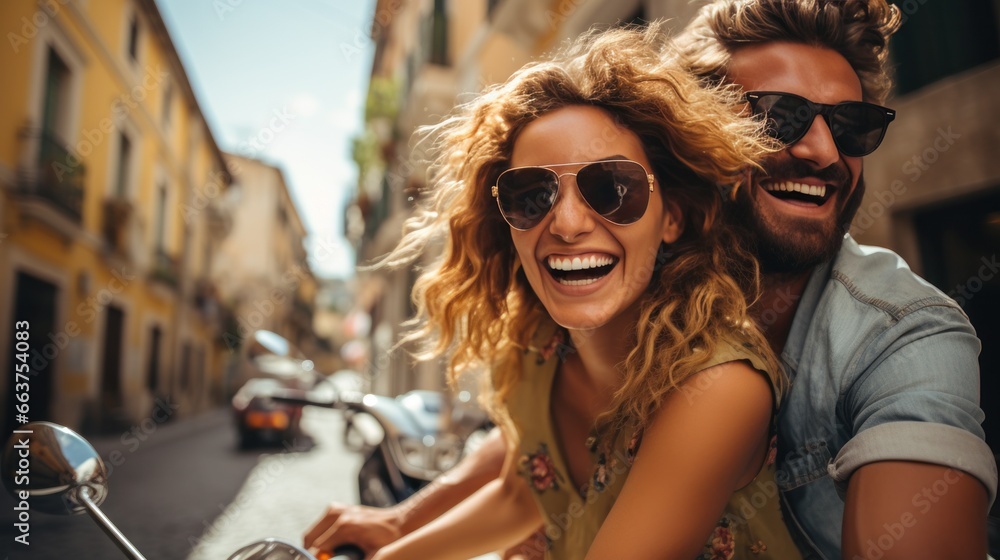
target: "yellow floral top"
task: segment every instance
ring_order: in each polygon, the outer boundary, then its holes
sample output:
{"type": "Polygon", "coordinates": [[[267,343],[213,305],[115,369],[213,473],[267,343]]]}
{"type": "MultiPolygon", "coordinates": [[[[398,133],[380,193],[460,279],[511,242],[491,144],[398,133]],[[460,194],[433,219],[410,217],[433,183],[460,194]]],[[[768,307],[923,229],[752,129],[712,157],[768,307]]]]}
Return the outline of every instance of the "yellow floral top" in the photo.
{"type": "MultiPolygon", "coordinates": [[[[545,521],[545,540],[539,545],[546,547],[546,558],[554,560],[575,560],[584,558],[621,490],[641,441],[642,432],[637,430],[618,439],[609,456],[600,452],[593,437],[587,440],[596,467],[590,481],[578,490],[574,488],[558,446],[550,416],[551,390],[557,366],[564,351],[573,351],[563,343],[563,331],[553,327],[541,327],[535,341],[548,341],[528,351],[523,360],[523,375],[507,402],[510,416],[518,433],[520,450],[519,472],[527,481],[545,521]]],[[[774,440],[772,436],[771,450],[761,470],[751,483],[734,493],[697,560],[761,560],[765,559],[798,560],[802,559],[782,520],[778,492],[774,479],[774,440]]],[[[731,361],[746,360],[764,374],[763,361],[748,348],[726,341],[704,368],[731,361]]]]}

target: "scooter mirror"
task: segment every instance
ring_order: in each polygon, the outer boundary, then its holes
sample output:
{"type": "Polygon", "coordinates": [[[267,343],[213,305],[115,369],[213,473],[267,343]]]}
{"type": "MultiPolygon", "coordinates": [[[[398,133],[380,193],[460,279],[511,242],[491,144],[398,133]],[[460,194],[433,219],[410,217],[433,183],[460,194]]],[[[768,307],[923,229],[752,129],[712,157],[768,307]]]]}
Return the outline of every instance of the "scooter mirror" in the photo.
{"type": "Polygon", "coordinates": [[[298,352],[287,339],[271,331],[263,330],[258,330],[253,333],[253,342],[254,348],[252,349],[251,356],[263,353],[272,354],[278,356],[286,356],[297,357],[298,352]]]}
{"type": "Polygon", "coordinates": [[[86,512],[82,493],[87,491],[87,496],[94,505],[101,505],[108,493],[108,479],[106,467],[98,454],[86,440],[71,429],[48,422],[33,422],[25,425],[12,435],[5,448],[1,466],[3,483],[9,493],[17,499],[21,499],[21,492],[28,492],[31,508],[42,512],[56,514],[77,514],[86,512]]]}

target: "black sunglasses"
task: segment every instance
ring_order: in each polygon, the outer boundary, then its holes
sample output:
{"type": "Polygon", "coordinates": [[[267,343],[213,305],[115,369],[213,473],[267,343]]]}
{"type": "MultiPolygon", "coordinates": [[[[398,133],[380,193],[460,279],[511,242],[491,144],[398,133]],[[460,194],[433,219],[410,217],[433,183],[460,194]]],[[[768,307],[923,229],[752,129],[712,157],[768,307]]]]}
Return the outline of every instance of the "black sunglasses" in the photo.
{"type": "Polygon", "coordinates": [[[501,173],[492,189],[492,196],[496,198],[501,213],[512,229],[529,230],[539,224],[556,202],[560,180],[565,175],[575,176],[578,188],[583,198],[592,209],[606,220],[617,225],[628,225],[640,219],[645,212],[653,187],[654,177],[640,163],[630,160],[605,160],[594,162],[583,162],[511,168],[501,173]],[[576,173],[559,174],[550,168],[583,165],[576,173]]]}
{"type": "Polygon", "coordinates": [[[890,123],[896,116],[895,110],[865,102],[853,101],[842,102],[832,105],[813,102],[803,97],[785,92],[755,91],[744,94],[755,115],[765,114],[768,134],[790,146],[802,138],[810,128],[817,114],[822,115],[826,121],[838,150],[846,156],[859,157],[872,153],[880,144],[890,123]]]}

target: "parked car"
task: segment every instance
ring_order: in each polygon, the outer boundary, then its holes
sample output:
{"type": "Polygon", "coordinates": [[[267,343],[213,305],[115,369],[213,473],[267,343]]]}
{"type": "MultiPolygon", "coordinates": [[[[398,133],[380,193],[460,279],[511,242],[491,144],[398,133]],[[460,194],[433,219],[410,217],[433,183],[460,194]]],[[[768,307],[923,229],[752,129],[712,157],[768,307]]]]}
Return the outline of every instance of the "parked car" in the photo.
{"type": "Polygon", "coordinates": [[[260,378],[271,378],[281,381],[286,388],[307,390],[313,387],[323,376],[315,370],[314,363],[289,341],[276,333],[265,330],[256,330],[243,344],[240,351],[237,383],[245,383],[250,380],[260,378]]]}
{"type": "Polygon", "coordinates": [[[304,396],[305,392],[298,389],[290,389],[284,381],[271,378],[259,378],[249,380],[237,391],[232,400],[232,407],[239,440],[240,448],[248,448],[258,444],[276,444],[293,441],[299,433],[302,409],[300,405],[279,401],[272,398],[275,394],[292,395],[299,392],[304,396]]]}

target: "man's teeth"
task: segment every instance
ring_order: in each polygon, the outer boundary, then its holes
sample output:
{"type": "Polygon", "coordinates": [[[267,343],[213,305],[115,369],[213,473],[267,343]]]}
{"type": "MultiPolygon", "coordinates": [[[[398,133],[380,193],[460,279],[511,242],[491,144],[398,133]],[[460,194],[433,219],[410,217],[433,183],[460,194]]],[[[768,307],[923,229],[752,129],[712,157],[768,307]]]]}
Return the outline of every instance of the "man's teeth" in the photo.
{"type": "MultiPolygon", "coordinates": [[[[563,258],[551,257],[548,260],[548,265],[551,269],[565,271],[579,270],[595,268],[610,265],[614,262],[611,257],[603,256],[600,257],[594,256],[584,257],[563,258]]],[[[578,282],[591,283],[588,281],[580,281],[578,282]]]]}
{"type": "Polygon", "coordinates": [[[820,197],[825,197],[827,189],[825,185],[822,186],[810,185],[789,181],[768,183],[763,185],[765,189],[770,192],[777,191],[792,192],[796,192],[808,195],[820,197]]]}

